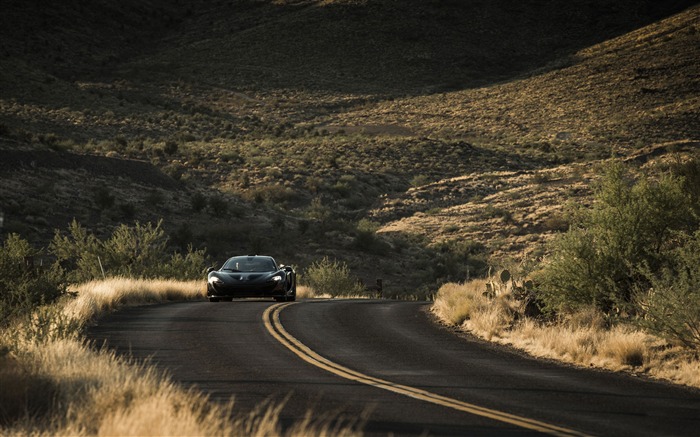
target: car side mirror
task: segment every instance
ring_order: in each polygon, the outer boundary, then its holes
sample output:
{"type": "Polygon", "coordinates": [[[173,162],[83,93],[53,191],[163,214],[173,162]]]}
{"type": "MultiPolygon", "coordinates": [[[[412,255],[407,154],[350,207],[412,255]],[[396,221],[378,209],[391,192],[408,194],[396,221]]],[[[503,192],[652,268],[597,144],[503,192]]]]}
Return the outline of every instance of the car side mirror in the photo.
{"type": "Polygon", "coordinates": [[[208,274],[212,272],[212,271],[216,271],[217,270],[213,267],[209,267],[208,269],[207,267],[206,273],[208,274]]]}

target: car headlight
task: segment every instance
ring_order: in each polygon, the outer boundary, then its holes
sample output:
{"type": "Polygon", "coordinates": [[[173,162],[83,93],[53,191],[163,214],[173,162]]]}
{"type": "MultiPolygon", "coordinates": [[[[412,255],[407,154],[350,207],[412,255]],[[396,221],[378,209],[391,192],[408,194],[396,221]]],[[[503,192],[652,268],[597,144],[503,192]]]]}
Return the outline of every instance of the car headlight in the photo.
{"type": "Polygon", "coordinates": [[[272,276],[271,280],[277,282],[279,282],[283,280],[283,277],[281,275],[277,275],[273,277],[272,276]]]}
{"type": "Polygon", "coordinates": [[[211,285],[222,285],[225,283],[221,279],[215,276],[213,276],[209,278],[208,281],[211,285]]]}

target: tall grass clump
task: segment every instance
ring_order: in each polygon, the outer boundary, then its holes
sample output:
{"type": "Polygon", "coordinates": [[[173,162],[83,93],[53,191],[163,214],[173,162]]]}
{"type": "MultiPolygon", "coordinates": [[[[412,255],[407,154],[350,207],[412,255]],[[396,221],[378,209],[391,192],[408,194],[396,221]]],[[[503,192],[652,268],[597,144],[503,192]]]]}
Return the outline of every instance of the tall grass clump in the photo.
{"type": "Polygon", "coordinates": [[[474,315],[476,308],[483,306],[485,299],[484,294],[486,290],[486,280],[474,280],[465,284],[449,283],[443,285],[439,288],[432,307],[432,311],[442,320],[452,325],[460,325],[474,315]]]}
{"type": "Polygon", "coordinates": [[[461,284],[449,283],[442,285],[436,295],[432,310],[439,318],[449,324],[459,326],[488,340],[500,335],[513,325],[519,304],[514,298],[510,291],[494,295],[488,291],[489,280],[483,279],[478,279],[461,284]]]}
{"type": "Polygon", "coordinates": [[[364,295],[366,292],[363,285],[351,277],[349,268],[346,263],[325,257],[313,263],[307,268],[305,273],[304,278],[308,286],[313,289],[316,295],[327,295],[332,297],[364,295]]]}

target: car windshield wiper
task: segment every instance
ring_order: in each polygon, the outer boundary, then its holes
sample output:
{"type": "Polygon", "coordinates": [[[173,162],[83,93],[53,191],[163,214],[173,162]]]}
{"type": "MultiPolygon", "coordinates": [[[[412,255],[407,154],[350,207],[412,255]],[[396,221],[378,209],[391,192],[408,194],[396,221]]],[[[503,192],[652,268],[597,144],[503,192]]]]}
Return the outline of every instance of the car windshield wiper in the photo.
{"type": "Polygon", "coordinates": [[[225,268],[221,269],[222,271],[239,272],[240,272],[239,270],[235,269],[228,268],[225,268]]]}

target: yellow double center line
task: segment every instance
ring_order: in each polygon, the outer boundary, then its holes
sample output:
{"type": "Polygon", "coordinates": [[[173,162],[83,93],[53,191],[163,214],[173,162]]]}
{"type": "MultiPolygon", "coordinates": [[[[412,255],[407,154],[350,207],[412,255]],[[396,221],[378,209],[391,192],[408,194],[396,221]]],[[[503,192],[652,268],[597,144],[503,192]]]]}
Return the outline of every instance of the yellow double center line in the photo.
{"type": "Polygon", "coordinates": [[[266,328],[274,338],[306,362],[346,379],[390,391],[424,401],[524,428],[556,436],[587,436],[580,432],[538,421],[464,402],[420,389],[395,383],[361,373],[331,361],[321,356],[302,343],[286,331],[280,321],[279,315],[282,310],[294,303],[272,305],[263,313],[263,320],[266,328]]]}

